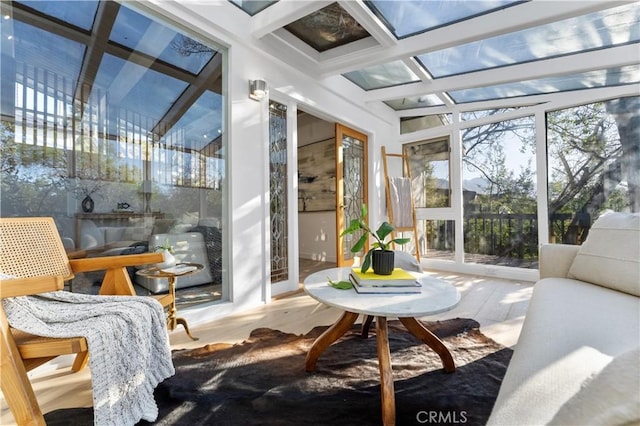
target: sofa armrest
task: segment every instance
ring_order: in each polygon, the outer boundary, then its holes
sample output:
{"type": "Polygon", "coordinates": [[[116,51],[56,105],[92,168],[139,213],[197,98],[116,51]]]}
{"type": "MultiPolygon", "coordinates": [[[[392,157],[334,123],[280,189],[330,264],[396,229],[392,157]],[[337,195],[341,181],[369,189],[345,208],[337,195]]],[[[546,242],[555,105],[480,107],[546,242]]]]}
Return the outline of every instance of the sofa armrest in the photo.
{"type": "Polygon", "coordinates": [[[552,277],[565,278],[567,277],[569,270],[581,246],[564,244],[544,244],[540,246],[539,255],[539,265],[540,279],[552,277]]]}

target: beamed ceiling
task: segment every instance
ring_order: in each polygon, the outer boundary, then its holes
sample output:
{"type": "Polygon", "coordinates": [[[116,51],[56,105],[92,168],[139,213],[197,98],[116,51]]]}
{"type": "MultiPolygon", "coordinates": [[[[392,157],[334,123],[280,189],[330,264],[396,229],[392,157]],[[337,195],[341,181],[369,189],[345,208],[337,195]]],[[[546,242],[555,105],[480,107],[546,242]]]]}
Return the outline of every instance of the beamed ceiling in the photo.
{"type": "Polygon", "coordinates": [[[640,80],[640,2],[602,0],[586,1],[482,1],[478,0],[382,1],[280,1],[272,2],[238,1],[212,6],[218,17],[223,12],[233,18],[221,23],[226,29],[280,61],[355,99],[376,107],[380,104],[403,115],[462,104],[503,101],[507,103],[521,104],[533,96],[606,86],[637,85],[640,80]],[[235,5],[236,12],[228,11],[235,5]]]}

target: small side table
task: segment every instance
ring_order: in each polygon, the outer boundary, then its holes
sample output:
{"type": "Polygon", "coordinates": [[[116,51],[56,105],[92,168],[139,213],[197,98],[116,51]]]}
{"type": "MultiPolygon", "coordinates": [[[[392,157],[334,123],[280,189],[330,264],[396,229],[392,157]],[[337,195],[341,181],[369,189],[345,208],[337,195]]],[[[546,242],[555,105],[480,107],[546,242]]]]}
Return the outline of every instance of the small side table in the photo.
{"type": "MultiPolygon", "coordinates": [[[[186,319],[177,316],[176,300],[175,295],[177,277],[189,275],[193,274],[203,269],[203,265],[195,263],[177,263],[174,267],[166,268],[151,267],[137,271],[137,274],[151,278],[167,278],[169,290],[169,301],[168,305],[169,308],[167,322],[167,328],[172,331],[180,324],[184,327],[187,335],[194,341],[199,339],[191,335],[186,319]]],[[[161,299],[162,306],[168,306],[162,303],[161,299]]]]}

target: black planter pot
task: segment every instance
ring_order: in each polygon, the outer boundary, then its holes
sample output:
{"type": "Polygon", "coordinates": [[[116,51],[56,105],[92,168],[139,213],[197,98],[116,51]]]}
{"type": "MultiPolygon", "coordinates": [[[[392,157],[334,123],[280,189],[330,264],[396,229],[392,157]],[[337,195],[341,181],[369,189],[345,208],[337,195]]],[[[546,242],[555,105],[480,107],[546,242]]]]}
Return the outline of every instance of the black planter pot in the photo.
{"type": "Polygon", "coordinates": [[[390,275],[394,268],[394,252],[390,250],[374,250],[372,254],[372,265],[374,273],[380,275],[390,275]]]}

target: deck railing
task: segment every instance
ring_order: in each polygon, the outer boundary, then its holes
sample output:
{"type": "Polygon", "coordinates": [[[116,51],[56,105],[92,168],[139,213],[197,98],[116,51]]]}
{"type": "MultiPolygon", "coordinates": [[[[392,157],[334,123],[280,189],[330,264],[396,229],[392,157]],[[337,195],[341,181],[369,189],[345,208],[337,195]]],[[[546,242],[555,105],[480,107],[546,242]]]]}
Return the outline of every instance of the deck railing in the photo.
{"type": "MultiPolygon", "coordinates": [[[[538,219],[536,214],[473,213],[465,215],[463,227],[465,260],[473,258],[475,262],[519,266],[526,264],[535,264],[538,257],[538,219]]],[[[550,242],[569,244],[581,244],[587,234],[591,222],[588,214],[558,213],[551,215],[549,223],[550,231],[550,242]]],[[[432,221],[426,233],[426,252],[433,252],[452,253],[455,246],[454,230],[453,221],[432,221]]]]}

